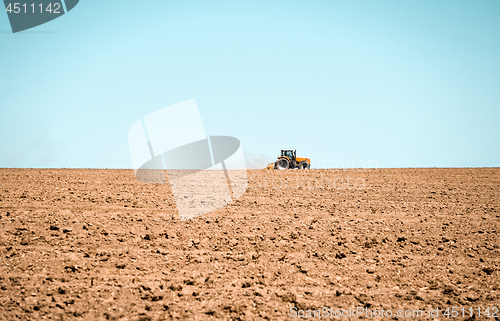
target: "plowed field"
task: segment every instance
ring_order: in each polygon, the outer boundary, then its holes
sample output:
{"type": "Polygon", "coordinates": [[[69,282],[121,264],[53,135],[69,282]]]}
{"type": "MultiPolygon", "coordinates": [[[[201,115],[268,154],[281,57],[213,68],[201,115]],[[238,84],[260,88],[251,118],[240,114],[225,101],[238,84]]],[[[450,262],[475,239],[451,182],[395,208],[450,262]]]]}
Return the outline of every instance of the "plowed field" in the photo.
{"type": "MultiPolygon", "coordinates": [[[[390,311],[439,308],[439,319],[447,319],[441,314],[447,307],[474,308],[474,318],[481,319],[486,308],[500,307],[500,169],[421,169],[248,171],[249,187],[240,199],[225,207],[190,220],[180,221],[169,185],[140,183],[131,170],[60,169],[0,169],[0,319],[9,320],[71,319],[150,320],[177,318],[201,320],[216,319],[294,319],[294,313],[328,307],[330,311],[361,307],[365,309],[390,311]]],[[[467,319],[460,309],[460,316],[453,320],[467,319]]],[[[435,319],[425,314],[418,319],[435,319]]]]}

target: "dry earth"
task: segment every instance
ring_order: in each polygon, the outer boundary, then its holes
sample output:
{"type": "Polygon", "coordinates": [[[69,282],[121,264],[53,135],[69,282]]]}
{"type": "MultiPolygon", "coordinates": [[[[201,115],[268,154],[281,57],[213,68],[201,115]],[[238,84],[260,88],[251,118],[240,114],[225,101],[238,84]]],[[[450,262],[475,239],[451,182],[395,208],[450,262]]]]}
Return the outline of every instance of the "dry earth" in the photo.
{"type": "Polygon", "coordinates": [[[487,319],[476,310],[500,306],[500,169],[408,169],[279,171],[249,170],[249,188],[239,200],[215,212],[186,221],[179,220],[168,184],[143,184],[135,180],[132,170],[54,169],[0,169],[0,319],[9,320],[71,319],[150,320],[180,318],[197,320],[218,319],[297,319],[290,316],[290,308],[306,309],[363,307],[371,309],[419,309],[455,307],[474,308],[474,319],[487,319]]]}

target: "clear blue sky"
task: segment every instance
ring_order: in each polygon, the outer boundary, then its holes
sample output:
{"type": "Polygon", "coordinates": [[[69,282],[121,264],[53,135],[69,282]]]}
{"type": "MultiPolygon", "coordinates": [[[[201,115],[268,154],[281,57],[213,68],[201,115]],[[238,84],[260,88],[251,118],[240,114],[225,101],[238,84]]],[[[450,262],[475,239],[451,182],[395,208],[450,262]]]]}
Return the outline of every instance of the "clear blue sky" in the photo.
{"type": "Polygon", "coordinates": [[[312,157],[313,165],[333,167],[372,165],[378,167],[499,167],[500,161],[500,1],[169,1],[165,0],[125,1],[83,0],[67,15],[35,28],[12,35],[6,12],[0,14],[0,167],[50,167],[131,168],[127,132],[133,123],[149,113],[171,104],[192,98],[196,98],[207,135],[231,135],[239,138],[249,161],[253,156],[274,159],[282,148],[296,148],[300,156],[312,157]]]}

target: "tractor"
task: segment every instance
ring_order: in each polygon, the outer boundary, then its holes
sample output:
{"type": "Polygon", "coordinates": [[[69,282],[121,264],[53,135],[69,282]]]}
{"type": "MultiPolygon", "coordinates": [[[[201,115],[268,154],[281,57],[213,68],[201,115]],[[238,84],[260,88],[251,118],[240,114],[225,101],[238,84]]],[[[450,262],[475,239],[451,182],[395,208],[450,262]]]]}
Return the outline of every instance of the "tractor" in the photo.
{"type": "Polygon", "coordinates": [[[285,149],[281,150],[281,154],[278,158],[276,162],[269,164],[267,168],[270,169],[281,169],[279,170],[288,169],[310,169],[310,159],[306,158],[296,157],[296,150],[285,149]]]}

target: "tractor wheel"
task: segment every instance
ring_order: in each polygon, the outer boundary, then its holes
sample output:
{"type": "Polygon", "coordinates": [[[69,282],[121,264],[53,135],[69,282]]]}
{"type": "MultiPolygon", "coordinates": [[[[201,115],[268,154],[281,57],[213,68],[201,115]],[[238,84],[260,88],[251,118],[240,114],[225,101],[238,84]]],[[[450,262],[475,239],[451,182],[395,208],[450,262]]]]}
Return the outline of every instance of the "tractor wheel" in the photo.
{"type": "Polygon", "coordinates": [[[309,163],[305,161],[301,161],[299,164],[299,169],[308,169],[310,168],[310,164],[309,163]]]}
{"type": "Polygon", "coordinates": [[[275,167],[280,170],[288,169],[289,167],[289,162],[288,160],[284,158],[281,158],[277,160],[275,164],[276,164],[275,167]]]}

